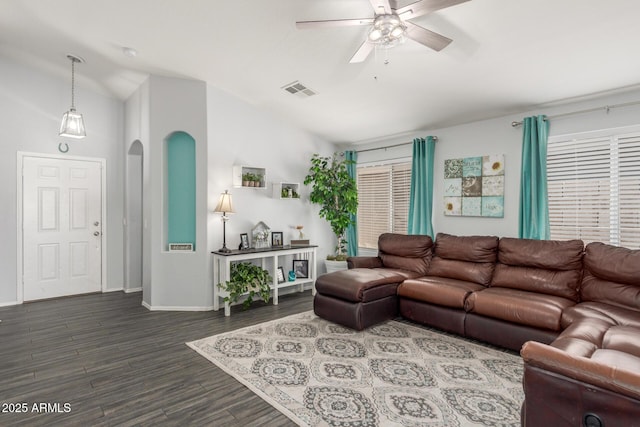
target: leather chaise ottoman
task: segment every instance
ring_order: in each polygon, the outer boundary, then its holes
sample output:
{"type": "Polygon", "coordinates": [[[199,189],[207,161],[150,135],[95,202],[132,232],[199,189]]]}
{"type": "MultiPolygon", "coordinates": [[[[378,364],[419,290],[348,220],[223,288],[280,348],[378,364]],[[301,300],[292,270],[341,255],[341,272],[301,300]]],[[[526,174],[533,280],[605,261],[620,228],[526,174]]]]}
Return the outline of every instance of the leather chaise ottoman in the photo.
{"type": "Polygon", "coordinates": [[[322,318],[356,330],[362,330],[377,323],[396,317],[398,313],[397,292],[397,287],[406,277],[396,272],[381,269],[356,268],[319,276],[316,282],[316,294],[314,300],[314,313],[322,318]]]}

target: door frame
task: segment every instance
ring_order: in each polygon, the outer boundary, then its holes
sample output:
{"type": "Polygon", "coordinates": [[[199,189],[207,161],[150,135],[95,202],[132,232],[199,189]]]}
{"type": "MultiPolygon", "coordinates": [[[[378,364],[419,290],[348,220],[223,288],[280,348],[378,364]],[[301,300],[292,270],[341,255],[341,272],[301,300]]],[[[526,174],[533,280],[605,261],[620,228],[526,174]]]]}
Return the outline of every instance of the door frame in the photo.
{"type": "Polygon", "coordinates": [[[106,195],[106,159],[89,157],[61,155],[55,154],[17,151],[16,174],[16,181],[17,185],[16,189],[17,233],[17,260],[16,273],[17,303],[21,305],[24,301],[23,264],[24,251],[23,244],[24,231],[23,226],[23,168],[24,158],[28,157],[45,158],[60,160],[88,161],[99,163],[101,168],[101,217],[102,228],[101,251],[101,290],[103,293],[107,291],[107,246],[106,195]]]}

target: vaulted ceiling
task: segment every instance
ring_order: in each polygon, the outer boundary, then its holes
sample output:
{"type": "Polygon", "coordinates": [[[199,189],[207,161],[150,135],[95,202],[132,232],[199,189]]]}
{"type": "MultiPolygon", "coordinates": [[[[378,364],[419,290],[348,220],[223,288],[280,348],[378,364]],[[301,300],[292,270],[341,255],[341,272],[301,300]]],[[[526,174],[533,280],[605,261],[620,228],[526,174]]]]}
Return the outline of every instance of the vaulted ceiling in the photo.
{"type": "MultiPolygon", "coordinates": [[[[67,77],[70,67],[66,53],[81,55],[87,62],[77,67],[78,84],[125,100],[150,73],[203,80],[283,119],[333,142],[355,143],[417,130],[447,126],[524,111],[578,97],[640,86],[640,24],[640,3],[636,0],[472,0],[411,20],[454,40],[439,53],[410,40],[392,49],[374,51],[363,63],[349,64],[349,60],[367,36],[366,26],[297,30],[295,21],[374,17],[369,0],[1,0],[0,5],[0,55],[67,77]],[[304,99],[286,92],[281,87],[298,80],[318,94],[304,99]],[[124,56],[123,47],[135,48],[137,57],[124,56]]],[[[397,0],[398,8],[412,2],[397,0]]]]}

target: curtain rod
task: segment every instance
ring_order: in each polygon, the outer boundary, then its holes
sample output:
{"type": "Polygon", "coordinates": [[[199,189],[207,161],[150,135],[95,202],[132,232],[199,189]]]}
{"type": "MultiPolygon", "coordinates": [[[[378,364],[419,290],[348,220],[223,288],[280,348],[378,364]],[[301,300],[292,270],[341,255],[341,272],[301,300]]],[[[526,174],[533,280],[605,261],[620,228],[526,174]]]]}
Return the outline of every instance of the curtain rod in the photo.
{"type": "MultiPolygon", "coordinates": [[[[406,143],[402,143],[381,147],[373,148],[360,150],[356,150],[357,153],[367,152],[372,151],[381,150],[385,150],[389,148],[393,148],[406,145],[413,144],[413,142],[404,142],[406,143]]],[[[435,136],[432,137],[435,142],[439,141],[437,140],[439,139],[435,136]]]]}
{"type": "MultiPolygon", "coordinates": [[[[546,120],[558,118],[568,116],[603,110],[607,113],[613,108],[617,108],[631,106],[640,104],[640,101],[634,101],[630,102],[612,105],[607,105],[605,106],[582,110],[550,116],[545,119],[546,120]]],[[[511,123],[512,127],[516,127],[522,125],[523,121],[514,121],[511,123]]]]}

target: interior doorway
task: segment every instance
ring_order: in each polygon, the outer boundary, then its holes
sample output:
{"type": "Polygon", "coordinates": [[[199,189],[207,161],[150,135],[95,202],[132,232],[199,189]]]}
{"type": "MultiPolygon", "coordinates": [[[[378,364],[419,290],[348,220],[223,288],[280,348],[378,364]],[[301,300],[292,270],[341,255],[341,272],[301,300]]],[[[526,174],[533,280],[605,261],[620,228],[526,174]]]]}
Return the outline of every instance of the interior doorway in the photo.
{"type": "Polygon", "coordinates": [[[143,281],[143,174],[143,162],[144,150],[142,144],[138,139],[131,144],[127,154],[126,193],[126,206],[125,239],[126,248],[125,253],[125,292],[131,292],[142,291],[143,281]]]}

